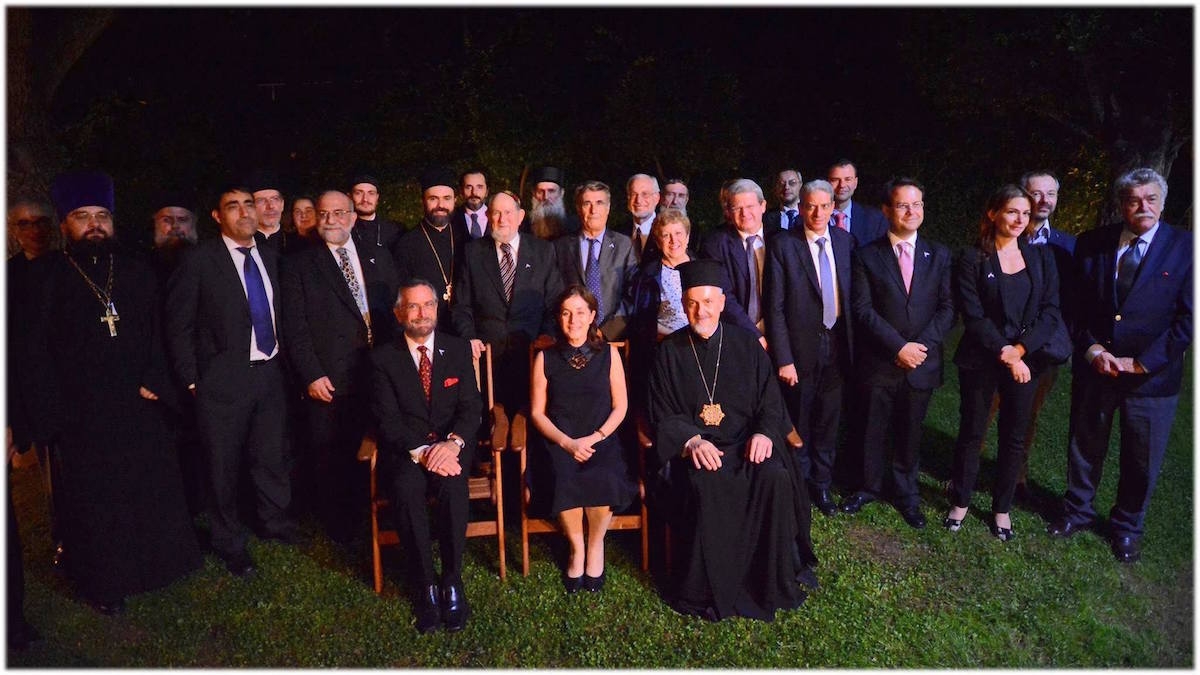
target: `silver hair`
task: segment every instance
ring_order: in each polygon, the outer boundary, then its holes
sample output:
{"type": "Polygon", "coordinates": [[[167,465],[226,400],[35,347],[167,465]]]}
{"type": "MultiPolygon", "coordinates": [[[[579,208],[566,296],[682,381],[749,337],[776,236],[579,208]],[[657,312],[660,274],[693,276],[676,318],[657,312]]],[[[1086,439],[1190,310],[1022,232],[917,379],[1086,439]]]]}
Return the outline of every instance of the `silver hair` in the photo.
{"type": "Polygon", "coordinates": [[[1148,167],[1142,167],[1130,171],[1120,176],[1114,183],[1114,192],[1118,200],[1123,198],[1131,189],[1152,183],[1156,183],[1161,189],[1163,202],[1165,203],[1168,190],[1166,181],[1159,173],[1148,167]]]}
{"type": "Polygon", "coordinates": [[[657,193],[660,192],[659,183],[655,177],[643,173],[639,173],[631,176],[628,180],[626,186],[626,193],[629,193],[632,189],[632,183],[638,179],[649,179],[653,184],[653,191],[657,193]]]}
{"type": "Polygon", "coordinates": [[[438,294],[436,289],[431,282],[418,277],[414,277],[403,283],[399,287],[394,307],[398,308],[402,307],[402,300],[404,292],[413,288],[424,287],[428,289],[436,298],[438,294]]]}
{"type": "Polygon", "coordinates": [[[820,179],[816,179],[803,184],[799,193],[801,201],[808,195],[818,191],[827,193],[832,200],[834,193],[834,188],[828,181],[820,179]]]}
{"type": "Polygon", "coordinates": [[[729,203],[735,195],[743,193],[751,193],[755,194],[759,202],[766,201],[763,192],[760,186],[752,180],[744,178],[738,178],[730,183],[725,194],[726,203],[729,203]]]}

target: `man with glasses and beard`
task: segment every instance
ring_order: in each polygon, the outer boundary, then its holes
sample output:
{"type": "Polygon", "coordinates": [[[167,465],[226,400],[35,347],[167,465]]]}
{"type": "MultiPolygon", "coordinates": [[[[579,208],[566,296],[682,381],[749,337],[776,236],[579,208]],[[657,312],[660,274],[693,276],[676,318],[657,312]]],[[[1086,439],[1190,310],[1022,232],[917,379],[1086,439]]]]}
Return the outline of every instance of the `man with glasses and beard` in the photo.
{"type": "Polygon", "coordinates": [[[199,567],[201,560],[185,502],[179,468],[164,428],[161,407],[173,391],[159,333],[159,300],[154,272],[136,256],[116,243],[113,224],[114,193],[112,179],[101,173],[81,172],[57,177],[51,190],[67,248],[48,260],[29,336],[29,367],[23,391],[31,397],[34,434],[37,442],[57,444],[62,468],[56,488],[62,492],[61,526],[68,557],[65,564],[79,594],[101,612],[114,615],[124,609],[124,597],[164,586],[199,567]]]}
{"type": "Polygon", "coordinates": [[[564,202],[565,173],[562,169],[551,166],[543,166],[535,169],[530,173],[529,179],[533,186],[529,211],[526,218],[521,224],[520,231],[531,233],[540,239],[553,242],[560,236],[577,234],[581,228],[581,224],[577,216],[566,208],[564,202]]]}
{"type": "Polygon", "coordinates": [[[450,330],[450,303],[456,292],[455,280],[459,278],[463,257],[463,249],[470,238],[465,228],[452,225],[451,213],[455,203],[454,188],[457,179],[449,169],[438,167],[427,171],[420,177],[424,215],[420,223],[400,238],[397,247],[397,273],[401,283],[417,278],[428,280],[436,289],[439,302],[439,330],[450,330]]]}

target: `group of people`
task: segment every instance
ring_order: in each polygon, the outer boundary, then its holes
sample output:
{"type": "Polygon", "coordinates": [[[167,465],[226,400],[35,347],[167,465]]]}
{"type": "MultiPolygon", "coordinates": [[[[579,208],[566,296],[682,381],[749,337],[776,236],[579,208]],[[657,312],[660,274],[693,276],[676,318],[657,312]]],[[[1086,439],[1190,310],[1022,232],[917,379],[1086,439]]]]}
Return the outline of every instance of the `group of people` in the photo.
{"type": "Polygon", "coordinates": [[[1121,476],[1108,530],[1117,560],[1138,560],[1144,515],[1162,463],[1191,337],[1191,234],[1158,220],[1168,192],[1165,180],[1149,168],[1130,171],[1113,185],[1123,220],[1073,238],[1051,224],[1060,182],[1048,172],[1033,172],[991,195],[971,243],[958,253],[921,235],[926,191],[916,179],[896,178],[885,186],[879,209],[856,199],[857,166],[838,159],[821,179],[804,182],[795,168],[777,173],[772,209],[757,182],[742,178],[726,182],[719,197],[725,221],[695,245],[685,181],[634,174],[625,185],[629,218],[611,218],[612,190],[599,180],[578,183],[569,209],[564,171],[543,166],[530,173],[530,209],[513,191],[490,191],[486,171],[433,169],[421,176],[423,218],[408,231],[379,214],[380,181],[363,173],[340,188],[292,198],[292,229],[284,227],[285,194],[278,178],[265,171],[215,191],[211,213],[221,236],[196,242],[196,214],[175,199],[154,213],[155,252],[148,258],[116,244],[113,181],[97,172],[61,175],[50,193],[66,246],[55,252],[38,243],[52,227],[49,210],[32,200],[13,203],[8,219],[23,249],[9,261],[9,423],[18,450],[34,444],[54,450],[56,535],[80,594],[105,612],[120,611],[125,596],[162,585],[199,566],[191,514],[206,513],[212,549],[235,576],[255,572],[237,485],[249,473],[258,535],[294,544],[300,537],[295,500],[316,515],[334,541],[352,542],[365,514],[365,477],[355,455],[364,434],[374,434],[406,557],[418,631],[462,630],[470,615],[461,573],[468,511],[467,487],[483,407],[472,364],[490,346],[495,397],[508,412],[527,411],[539,434],[530,454],[530,500],[560,523],[571,548],[562,576],[567,593],[604,588],[604,536],[611,518],[638,495],[628,455],[630,420],[643,418],[655,444],[647,470],[653,506],[668,521],[680,557],[668,598],[676,610],[716,620],[735,615],[771,620],[777,610],[797,607],[817,582],[810,513],[851,514],[886,498],[912,528],[925,528],[918,487],[923,421],[933,392],[943,381],[943,347],[958,315],[966,327],[953,359],[959,370],[961,416],[943,526],[962,529],[978,476],[982,440],[997,406],[999,430],[989,529],[1002,542],[1016,537],[1009,511],[1022,484],[1038,411],[1061,363],[1072,360],[1073,378],[1065,508],[1048,532],[1062,538],[1097,524],[1094,502],[1115,410],[1121,410],[1121,476]],[[199,449],[181,471],[173,443],[199,449]],[[440,575],[431,552],[435,535],[440,546],[440,575]],[[628,362],[611,342],[628,341],[628,362]],[[841,424],[847,404],[858,413],[841,424]],[[433,530],[426,511],[434,495],[433,530]]]}

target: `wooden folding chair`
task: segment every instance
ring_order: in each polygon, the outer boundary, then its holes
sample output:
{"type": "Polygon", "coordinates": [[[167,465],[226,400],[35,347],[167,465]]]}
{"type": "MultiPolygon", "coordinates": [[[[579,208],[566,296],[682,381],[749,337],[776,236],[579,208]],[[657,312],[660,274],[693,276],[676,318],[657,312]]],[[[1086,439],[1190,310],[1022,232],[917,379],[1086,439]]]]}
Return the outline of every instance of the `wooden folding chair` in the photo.
{"type": "MultiPolygon", "coordinates": [[[[509,421],[502,406],[495,403],[492,382],[492,350],[490,345],[485,345],[484,353],[474,364],[477,385],[482,388],[488,412],[477,445],[477,451],[488,449],[491,456],[485,455],[478,461],[468,481],[468,495],[470,500],[489,500],[495,509],[495,518],[468,521],[467,537],[484,536],[497,536],[498,543],[500,579],[506,581],[506,563],[503,515],[502,472],[500,457],[507,444],[509,421]]],[[[381,593],[383,586],[381,547],[398,545],[399,541],[397,531],[390,529],[380,529],[380,511],[389,507],[389,499],[378,490],[377,473],[377,442],[372,433],[367,433],[361,443],[358,455],[360,461],[369,462],[369,498],[374,587],[376,593],[381,593]]]]}
{"type": "MultiPolygon", "coordinates": [[[[522,573],[526,577],[529,573],[529,534],[560,531],[556,520],[530,517],[527,510],[532,496],[525,480],[527,467],[528,411],[522,411],[513,416],[512,421],[510,449],[520,455],[521,496],[522,573]]],[[[645,481],[645,455],[640,443],[637,453],[638,469],[637,473],[639,504],[633,513],[613,514],[608,530],[640,530],[642,559],[641,568],[644,572],[649,570],[648,527],[645,481]]],[[[629,346],[627,341],[610,343],[617,346],[627,365],[629,346]]],[[[531,345],[531,368],[534,361],[533,356],[539,345],[531,345]]],[[[624,424],[629,421],[628,413],[624,424]]]]}

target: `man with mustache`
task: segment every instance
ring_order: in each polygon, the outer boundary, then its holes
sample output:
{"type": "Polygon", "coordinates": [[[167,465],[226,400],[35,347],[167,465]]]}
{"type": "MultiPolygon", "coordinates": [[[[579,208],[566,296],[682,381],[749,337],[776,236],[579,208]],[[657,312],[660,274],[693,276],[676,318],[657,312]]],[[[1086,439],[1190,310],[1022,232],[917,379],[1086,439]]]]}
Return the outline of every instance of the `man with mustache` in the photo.
{"type": "Polygon", "coordinates": [[[488,194],[488,184],[486,172],[479,168],[471,168],[461,174],[459,178],[459,190],[462,202],[454,211],[452,215],[452,225],[466,230],[471,239],[478,239],[489,233],[486,215],[486,201],[488,194]]]}
{"type": "Polygon", "coordinates": [[[439,300],[439,330],[450,330],[450,304],[458,289],[465,246],[471,239],[465,227],[459,227],[452,223],[451,213],[455,202],[454,187],[457,178],[448,168],[438,167],[427,170],[420,178],[424,216],[419,224],[400,238],[397,245],[397,273],[401,283],[418,278],[426,280],[434,286],[439,300]]]}
{"type": "Polygon", "coordinates": [[[151,216],[153,228],[153,259],[161,280],[164,284],[176,267],[183,253],[196,243],[198,238],[195,213],[184,205],[190,201],[178,192],[170,192],[160,196],[157,200],[159,207],[151,216]]]}
{"type": "Polygon", "coordinates": [[[533,184],[528,215],[521,224],[520,231],[530,233],[536,237],[548,241],[553,241],[562,236],[578,233],[582,226],[575,214],[565,207],[564,190],[567,184],[564,171],[558,167],[544,166],[534,169],[529,176],[529,181],[533,184]]]}
{"type": "Polygon", "coordinates": [[[162,406],[171,402],[172,384],[160,340],[158,314],[160,306],[154,272],[134,254],[116,243],[113,220],[114,194],[112,179],[102,173],[84,172],[58,176],[51,191],[67,248],[47,260],[29,336],[29,364],[22,392],[29,396],[35,441],[56,446],[62,469],[55,477],[62,496],[60,521],[66,552],[66,569],[80,595],[102,613],[113,614],[123,611],[124,597],[163,586],[199,567],[201,558],[184,499],[179,468],[163,424],[162,406]]]}

